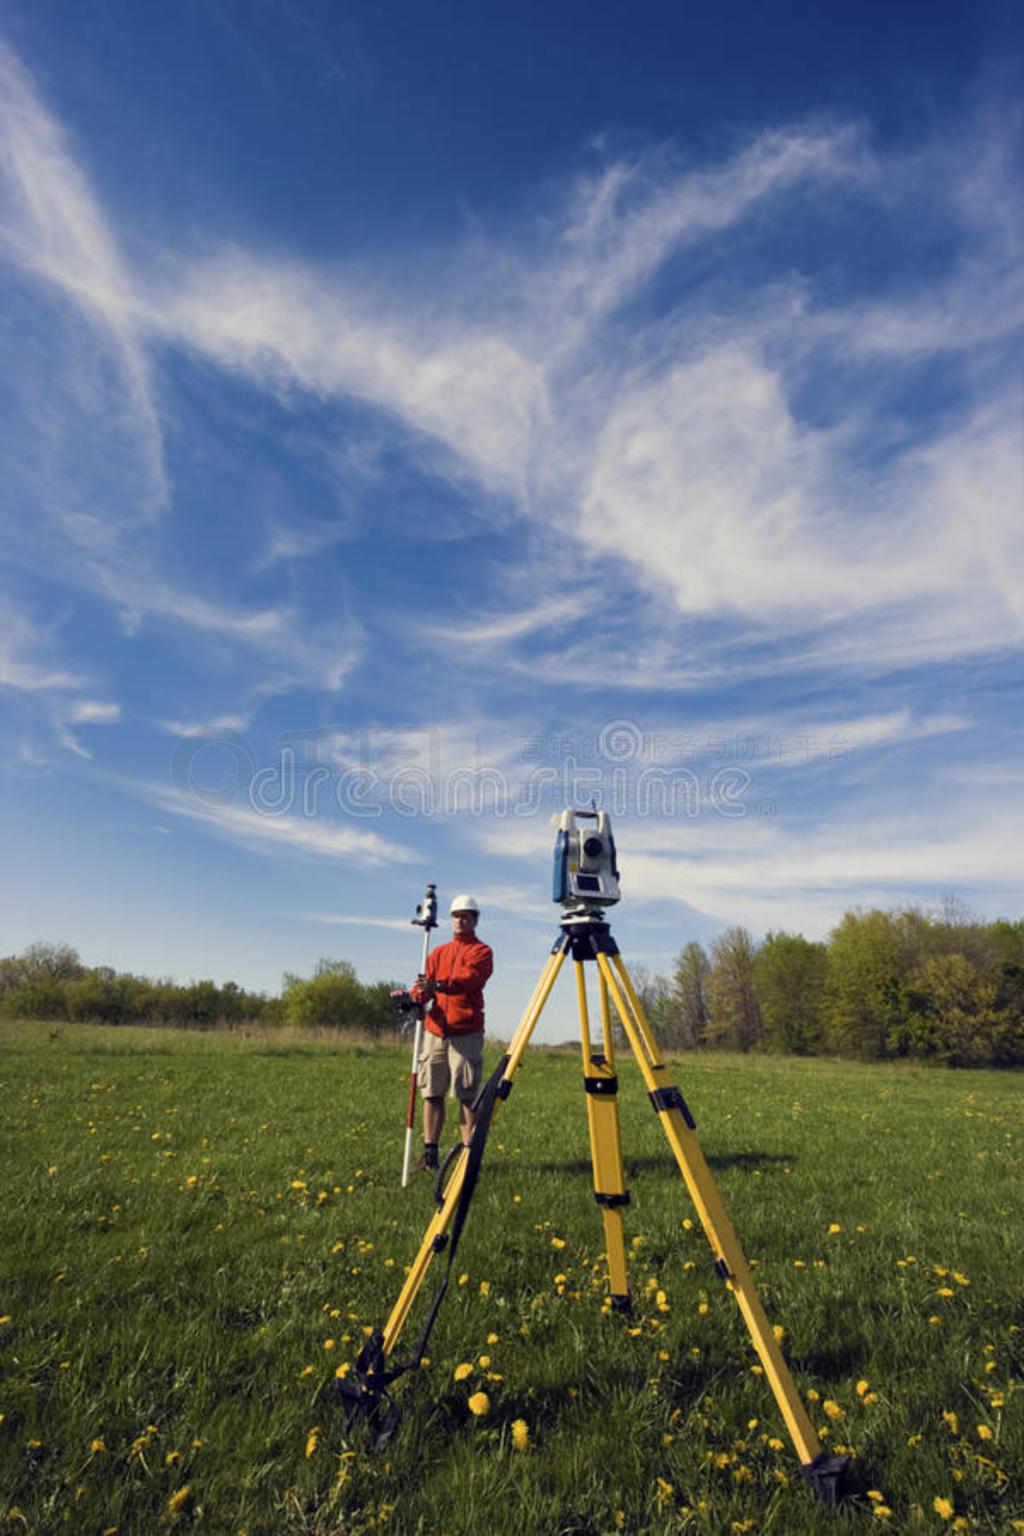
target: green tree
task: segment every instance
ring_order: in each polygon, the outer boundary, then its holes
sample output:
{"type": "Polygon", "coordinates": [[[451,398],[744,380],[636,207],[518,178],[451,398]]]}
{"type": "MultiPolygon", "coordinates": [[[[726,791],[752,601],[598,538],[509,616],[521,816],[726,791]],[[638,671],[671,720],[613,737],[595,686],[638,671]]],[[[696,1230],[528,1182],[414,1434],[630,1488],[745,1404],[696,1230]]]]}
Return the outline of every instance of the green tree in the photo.
{"type": "MultiPolygon", "coordinates": [[[[36,990],[25,993],[26,997],[52,997],[69,982],[79,978],[85,973],[77,951],[69,945],[46,942],[38,942],[28,946],[19,956],[10,956],[0,959],[0,998],[13,991],[28,988],[36,990]]],[[[61,1016],[65,1015],[61,1004],[61,1016]]]]}
{"type": "Polygon", "coordinates": [[[282,1001],[283,1020],[288,1025],[305,1028],[325,1028],[357,1032],[379,1032],[382,1022],[379,997],[369,997],[366,990],[358,981],[354,967],[348,961],[323,958],[318,963],[313,977],[305,980],[291,975],[286,975],[282,1001]]]}
{"type": "Polygon", "coordinates": [[[769,933],[758,951],[753,968],[753,986],[764,1023],[765,1042],[769,1050],[792,1054],[812,1054],[820,1048],[822,1033],[822,1002],[829,952],[824,944],[811,942],[798,935],[769,933]]]}
{"type": "MultiPolygon", "coordinates": [[[[848,912],[831,935],[822,1007],[828,1047],[838,1053],[872,1059],[898,1053],[906,1007],[904,995],[906,932],[901,936],[894,914],[874,909],[866,913],[848,912]]],[[[920,937],[919,929],[914,925],[915,937],[920,937]]]]}
{"type": "Polygon", "coordinates": [[[762,1040],[763,1023],[753,984],[756,947],[749,933],[743,927],[732,927],[712,943],[710,971],[707,986],[708,1022],[705,1036],[709,1044],[747,1052],[762,1040]]]}
{"type": "Polygon", "coordinates": [[[65,990],[59,983],[49,978],[41,977],[9,988],[3,994],[0,1009],[7,1017],[41,1020],[62,1020],[67,1018],[65,990]]]}
{"type": "Polygon", "coordinates": [[[963,954],[942,954],[931,957],[910,979],[907,990],[909,1009],[905,1027],[906,1047],[911,1054],[932,1057],[953,1066],[985,1065],[1013,1046],[1014,1021],[1009,1009],[999,1007],[996,982],[984,979],[963,954]]]}
{"type": "MultiPolygon", "coordinates": [[[[670,985],[664,977],[640,965],[631,965],[629,969],[629,975],[645,1018],[656,1040],[663,1046],[670,1046],[676,1043],[672,1038],[672,1002],[670,985]]],[[[614,1004],[610,1003],[611,1016],[613,1021],[613,1038],[616,1045],[625,1045],[626,1038],[614,1004]]]]}
{"type": "Polygon", "coordinates": [[[670,1005],[666,1021],[666,1044],[683,1049],[692,1049],[705,1041],[709,1021],[707,994],[711,963],[702,946],[697,941],[690,941],[678,957],[671,982],[670,1005]]]}

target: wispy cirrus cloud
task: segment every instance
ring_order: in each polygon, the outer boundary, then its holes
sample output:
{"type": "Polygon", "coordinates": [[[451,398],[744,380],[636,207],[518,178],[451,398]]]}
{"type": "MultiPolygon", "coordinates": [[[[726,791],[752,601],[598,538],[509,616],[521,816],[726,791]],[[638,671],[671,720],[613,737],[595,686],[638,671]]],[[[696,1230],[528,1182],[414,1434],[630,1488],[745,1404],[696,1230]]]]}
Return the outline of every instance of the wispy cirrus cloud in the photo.
{"type": "Polygon", "coordinates": [[[199,825],[220,838],[260,853],[310,856],[368,866],[420,863],[420,853],[373,831],[290,813],[276,815],[244,805],[228,803],[218,804],[158,784],[124,781],[121,786],[128,792],[171,815],[199,825]]]}
{"type": "Polygon", "coordinates": [[[34,694],[77,689],[87,686],[87,679],[79,672],[71,671],[52,658],[57,645],[51,631],[35,622],[21,606],[0,593],[0,687],[34,694]]]}
{"type": "Polygon", "coordinates": [[[168,489],[163,456],[163,437],[147,351],[139,335],[140,306],[135,295],[134,280],[58,120],[43,102],[31,77],[12,50],[0,38],[0,238],[6,257],[36,282],[52,285],[86,318],[92,329],[91,345],[103,348],[107,368],[88,363],[78,386],[100,390],[124,426],[136,452],[140,493],[131,502],[132,516],[150,519],[166,504],[168,489]]]}
{"type": "MultiPolygon", "coordinates": [[[[875,670],[1018,646],[1023,616],[1019,429],[1009,389],[1011,342],[1021,334],[1020,218],[1006,211],[1007,155],[991,149],[991,124],[964,132],[988,189],[981,195],[948,140],[887,158],[861,125],[837,123],[766,129],[712,163],[681,165],[665,152],[620,159],[565,187],[560,213],[533,228],[451,249],[448,269],[434,261],[429,293],[393,264],[387,277],[224,245],[200,257],[169,247],[150,271],[130,263],[59,126],[17,59],[0,54],[0,94],[11,144],[5,159],[5,241],[10,259],[103,332],[121,375],[119,421],[150,449],[149,506],[168,507],[155,361],[165,349],[213,364],[289,409],[305,399],[344,420],[351,406],[385,420],[426,474],[456,487],[480,521],[522,536],[506,601],[486,618],[440,620],[432,633],[442,650],[473,642],[494,652],[492,663],[527,676],[557,662],[559,676],[634,689],[691,688],[765,672],[875,670]],[[809,256],[802,271],[771,249],[782,228],[842,231],[851,213],[878,220],[893,250],[924,209],[951,253],[926,282],[894,281],[883,297],[835,287],[809,256]],[[887,406],[900,380],[909,389],[926,372],[949,377],[945,407],[901,430],[887,406]],[[619,629],[611,609],[583,640],[572,632],[597,574],[613,571],[631,614],[619,629]]],[[[55,499],[61,530],[86,557],[65,566],[118,609],[126,622],[178,625],[231,646],[239,668],[262,673],[249,699],[303,685],[336,689],[363,655],[362,627],[351,613],[317,626],[299,604],[258,602],[161,574],[159,544],[136,539],[71,496],[55,499]]],[[[314,562],[340,536],[337,525],[286,523],[246,548],[241,567],[257,575],[314,562]]]]}
{"type": "MultiPolygon", "coordinates": [[[[331,690],[339,685],[360,653],[360,626],[352,619],[313,623],[289,604],[253,605],[219,590],[208,569],[174,581],[165,572],[167,542],[174,540],[174,495],[166,464],[164,415],[153,344],[163,330],[154,321],[151,274],[132,269],[65,132],[11,48],[0,42],[0,252],[23,283],[4,345],[10,348],[7,383],[17,400],[2,434],[7,477],[8,549],[28,568],[99,596],[114,607],[128,633],[154,622],[218,640],[222,667],[230,645],[248,672],[257,667],[256,697],[305,683],[331,690]]],[[[51,677],[66,684],[70,675],[57,670],[51,677]]]]}

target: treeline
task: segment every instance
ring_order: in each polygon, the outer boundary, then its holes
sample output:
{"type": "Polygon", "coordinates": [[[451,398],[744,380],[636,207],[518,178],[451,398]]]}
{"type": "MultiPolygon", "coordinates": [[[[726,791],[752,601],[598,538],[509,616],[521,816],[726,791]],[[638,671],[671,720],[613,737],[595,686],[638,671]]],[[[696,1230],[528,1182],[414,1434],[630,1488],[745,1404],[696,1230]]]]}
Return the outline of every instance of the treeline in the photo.
{"type": "MultiPolygon", "coordinates": [[[[913,909],[847,913],[825,942],[813,942],[793,933],[770,933],[760,944],[741,926],[726,930],[707,950],[693,941],[685,946],[670,978],[633,971],[639,993],[659,1042],[666,1049],[720,1049],[806,1055],[845,1055],[869,1060],[911,1058],[957,1066],[1024,1065],[1024,921],[981,923],[950,897],[939,917],[913,909]]],[[[361,983],[349,961],[323,959],[308,978],[287,973],[279,997],[246,991],[234,983],[156,981],[104,967],[85,967],[69,945],[40,944],[0,961],[0,1015],[43,1020],[208,1028],[252,1025],[331,1029],[376,1037],[398,1032],[402,1022],[390,1003],[393,982],[361,983]]]]}
{"type": "Polygon", "coordinates": [[[663,1047],[681,1049],[702,1047],[801,1055],[832,1054],[873,1060],[911,1058],[957,1066],[1024,1065],[1024,921],[983,923],[967,914],[954,899],[947,899],[942,916],[929,916],[919,910],[848,912],[826,942],[811,942],[796,934],[770,933],[759,945],[744,928],[730,928],[706,950],[690,942],[679,956],[672,977],[644,976],[640,991],[654,1030],[663,1047]]]}
{"type": "Polygon", "coordinates": [[[183,985],[167,979],[155,980],[105,967],[85,967],[73,947],[39,942],[18,955],[0,959],[0,1016],[40,1020],[205,1029],[252,1025],[331,1028],[353,1033],[377,1035],[395,1030],[400,1022],[389,1000],[393,982],[362,984],[348,961],[321,960],[310,979],[286,973],[280,997],[247,991],[233,982],[194,981],[183,985]]]}

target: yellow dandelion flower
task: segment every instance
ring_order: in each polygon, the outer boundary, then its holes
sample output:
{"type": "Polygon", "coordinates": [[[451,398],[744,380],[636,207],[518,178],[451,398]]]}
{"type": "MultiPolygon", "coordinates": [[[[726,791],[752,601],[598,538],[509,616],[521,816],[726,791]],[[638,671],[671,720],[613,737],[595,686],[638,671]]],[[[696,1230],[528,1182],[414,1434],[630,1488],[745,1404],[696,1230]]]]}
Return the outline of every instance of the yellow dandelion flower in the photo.
{"type": "Polygon", "coordinates": [[[473,1367],[471,1362],[462,1362],[455,1367],[453,1372],[454,1380],[459,1382],[467,1378],[472,1373],[473,1367]]]}
{"type": "Polygon", "coordinates": [[[942,1287],[938,1289],[936,1294],[945,1298],[951,1297],[955,1294],[951,1287],[942,1287]]]}
{"type": "Polygon", "coordinates": [[[659,1504],[665,1505],[672,1501],[674,1494],[674,1488],[672,1484],[660,1476],[656,1480],[657,1496],[659,1504]]]}
{"type": "Polygon", "coordinates": [[[490,1286],[488,1280],[481,1280],[479,1287],[479,1293],[481,1297],[488,1297],[490,1286]]]}
{"type": "Polygon", "coordinates": [[[835,1420],[839,1420],[845,1417],[844,1411],[840,1405],[833,1400],[826,1399],[823,1405],[824,1411],[829,1418],[835,1420]]]}
{"type": "Polygon", "coordinates": [[[486,1341],[488,1345],[496,1344],[499,1340],[498,1334],[492,1332],[487,1335],[486,1341]]]}
{"type": "Polygon", "coordinates": [[[868,1391],[869,1387],[869,1381],[862,1379],[857,1382],[856,1387],[857,1395],[863,1398],[868,1391]]]}
{"type": "Polygon", "coordinates": [[[511,1427],[511,1441],[514,1449],[518,1451],[526,1450],[529,1443],[529,1428],[525,1420],[520,1418],[513,1421],[511,1427]]]}
{"type": "Polygon", "coordinates": [[[106,1449],[105,1442],[100,1438],[95,1438],[90,1443],[90,1454],[95,1455],[101,1455],[106,1453],[106,1449]]]}
{"type": "Polygon", "coordinates": [[[933,1501],[933,1510],[944,1520],[948,1520],[952,1518],[954,1507],[952,1501],[937,1495],[933,1501]]]}
{"type": "Polygon", "coordinates": [[[471,1396],[468,1400],[468,1406],[470,1410],[475,1416],[480,1417],[484,1416],[490,1411],[490,1400],[487,1394],[483,1391],[479,1391],[471,1396]]]}
{"type": "Polygon", "coordinates": [[[876,1504],[873,1509],[873,1515],[878,1518],[883,1519],[887,1519],[891,1518],[893,1512],[891,1508],[884,1504],[876,1504]]]}
{"type": "Polygon", "coordinates": [[[992,1439],[992,1430],[986,1424],[980,1424],[976,1426],[976,1431],[979,1439],[987,1441],[992,1439]]]}
{"type": "Polygon", "coordinates": [[[190,1489],[189,1485],[185,1485],[171,1496],[168,1500],[167,1505],[168,1512],[172,1514],[176,1514],[182,1510],[188,1502],[190,1498],[190,1489]]]}
{"type": "Polygon", "coordinates": [[[558,1237],[552,1237],[550,1241],[552,1247],[558,1250],[564,1249],[566,1245],[566,1241],[558,1237]]]}
{"type": "Polygon", "coordinates": [[[351,1368],[350,1363],[347,1361],[340,1364],[335,1371],[335,1377],[341,1379],[348,1375],[351,1368]]]}
{"type": "Polygon", "coordinates": [[[879,1503],[884,1502],[884,1495],[880,1490],[874,1489],[869,1489],[867,1492],[867,1496],[872,1502],[879,1503]]]}
{"type": "Polygon", "coordinates": [[[837,1223],[832,1223],[828,1228],[828,1234],[829,1236],[841,1233],[842,1229],[841,1225],[837,1223]]]}
{"type": "Polygon", "coordinates": [[[943,1419],[947,1424],[952,1434],[957,1435],[959,1431],[959,1424],[957,1415],[954,1411],[945,1410],[942,1415],[943,1419]]]}
{"type": "Polygon", "coordinates": [[[305,1450],[305,1457],[308,1459],[313,1455],[317,1448],[321,1431],[319,1426],[315,1426],[308,1434],[305,1450]]]}

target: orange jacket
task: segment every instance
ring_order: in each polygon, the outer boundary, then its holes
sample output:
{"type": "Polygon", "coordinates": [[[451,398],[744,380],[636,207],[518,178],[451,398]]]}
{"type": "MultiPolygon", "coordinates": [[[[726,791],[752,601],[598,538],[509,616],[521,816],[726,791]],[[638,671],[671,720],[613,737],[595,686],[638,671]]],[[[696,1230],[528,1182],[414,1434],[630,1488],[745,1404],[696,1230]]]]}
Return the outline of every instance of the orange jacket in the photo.
{"type": "Polygon", "coordinates": [[[437,947],[428,954],[426,975],[435,981],[437,990],[425,1017],[425,1029],[436,1035],[447,1036],[473,1033],[484,1029],[483,988],[493,969],[493,957],[491,949],[474,936],[457,935],[450,941],[437,947]]]}

